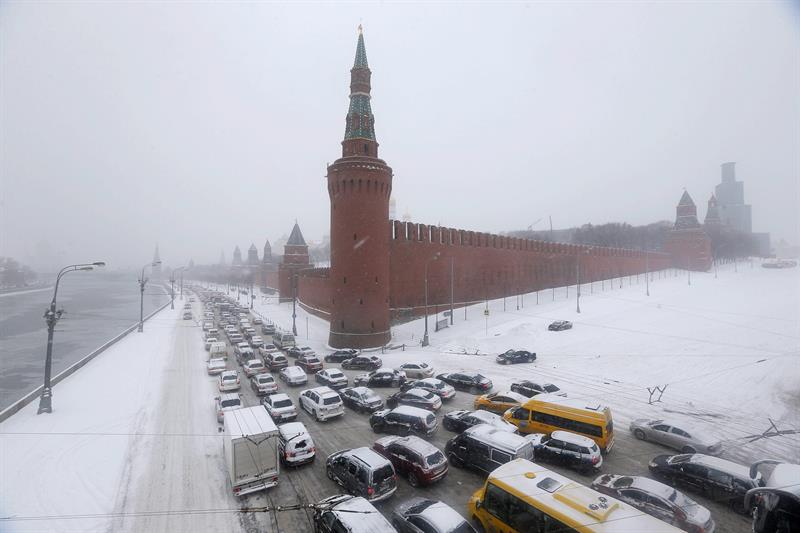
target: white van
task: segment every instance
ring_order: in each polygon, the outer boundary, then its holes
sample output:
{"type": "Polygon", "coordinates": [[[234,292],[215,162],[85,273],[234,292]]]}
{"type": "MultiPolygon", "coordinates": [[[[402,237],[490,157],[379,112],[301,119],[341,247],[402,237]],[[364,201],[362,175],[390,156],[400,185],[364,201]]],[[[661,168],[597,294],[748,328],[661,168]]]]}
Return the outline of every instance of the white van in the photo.
{"type": "Polygon", "coordinates": [[[295,337],[290,333],[286,333],[282,332],[273,335],[273,342],[279,349],[284,350],[296,346],[295,337]]]}
{"type": "Polygon", "coordinates": [[[311,437],[303,423],[299,422],[292,422],[282,424],[278,426],[280,435],[279,444],[279,454],[282,462],[286,465],[296,466],[314,461],[315,455],[315,445],[311,437]]]}
{"type": "Polygon", "coordinates": [[[223,341],[219,341],[209,344],[209,358],[219,357],[223,357],[227,360],[227,354],[226,343],[223,341]]]}

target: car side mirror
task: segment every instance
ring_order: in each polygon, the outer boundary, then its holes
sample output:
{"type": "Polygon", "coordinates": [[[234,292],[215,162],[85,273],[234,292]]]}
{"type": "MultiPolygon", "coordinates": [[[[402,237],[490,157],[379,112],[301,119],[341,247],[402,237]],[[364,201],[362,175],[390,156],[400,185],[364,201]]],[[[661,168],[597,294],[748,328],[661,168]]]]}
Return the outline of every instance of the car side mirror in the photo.
{"type": "Polygon", "coordinates": [[[482,505],[482,504],[481,500],[477,500],[476,499],[475,504],[476,509],[480,509],[482,505]]]}

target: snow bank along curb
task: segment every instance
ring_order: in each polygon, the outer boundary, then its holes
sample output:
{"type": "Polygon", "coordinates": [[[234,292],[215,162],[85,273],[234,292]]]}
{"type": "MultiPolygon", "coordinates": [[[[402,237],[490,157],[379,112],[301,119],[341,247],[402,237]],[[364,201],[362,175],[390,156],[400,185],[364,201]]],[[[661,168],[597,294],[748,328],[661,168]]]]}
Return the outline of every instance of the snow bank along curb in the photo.
{"type": "MultiPolygon", "coordinates": [[[[72,365],[55,376],[51,380],[52,387],[74,373],[97,356],[121,340],[130,333],[139,327],[137,322],[126,329],[121,333],[108,341],[72,365]]],[[[43,390],[43,385],[41,385],[0,412],[0,422],[5,421],[39,396],[43,390]]],[[[171,304],[169,300],[167,302],[144,318],[144,322],[148,320],[171,304]]]]}

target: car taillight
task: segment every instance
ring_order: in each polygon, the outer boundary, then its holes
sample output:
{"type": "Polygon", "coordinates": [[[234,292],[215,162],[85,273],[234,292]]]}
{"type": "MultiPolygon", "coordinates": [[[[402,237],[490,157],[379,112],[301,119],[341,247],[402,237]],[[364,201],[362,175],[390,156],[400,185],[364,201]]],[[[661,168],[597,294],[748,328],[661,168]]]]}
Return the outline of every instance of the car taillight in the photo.
{"type": "Polygon", "coordinates": [[[369,486],[367,490],[367,494],[371,496],[372,495],[374,494],[374,490],[373,487],[369,486]]]}
{"type": "Polygon", "coordinates": [[[593,465],[594,464],[597,464],[599,461],[599,457],[595,456],[596,457],[593,457],[591,461],[593,465]]]}

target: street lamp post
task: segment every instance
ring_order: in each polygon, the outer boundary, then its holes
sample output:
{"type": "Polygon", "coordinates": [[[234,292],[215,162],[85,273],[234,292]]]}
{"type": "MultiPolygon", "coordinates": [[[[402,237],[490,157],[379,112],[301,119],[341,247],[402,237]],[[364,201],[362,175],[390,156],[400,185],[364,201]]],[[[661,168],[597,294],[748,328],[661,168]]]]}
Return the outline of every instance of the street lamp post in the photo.
{"type": "Polygon", "coordinates": [[[159,260],[144,265],[141,270],[141,275],[139,280],[140,290],[140,319],[138,327],[138,332],[143,332],[143,296],[146,284],[148,280],[145,277],[145,270],[148,266],[153,267],[157,266],[161,264],[161,260],[159,260]]]}
{"type": "Polygon", "coordinates": [[[425,321],[424,323],[425,327],[424,334],[422,342],[422,346],[424,347],[429,345],[428,320],[428,268],[431,262],[439,258],[439,252],[438,251],[432,258],[425,263],[424,276],[425,308],[425,321]]]}
{"type": "Polygon", "coordinates": [[[49,309],[46,310],[44,316],[48,329],[48,334],[45,366],[44,383],[37,414],[48,413],[52,413],[52,388],[51,384],[52,354],[53,339],[55,326],[62,314],[64,310],[57,310],[57,293],[61,277],[69,272],[78,271],[87,271],[92,270],[96,267],[100,267],[105,266],[105,262],[101,261],[91,263],[70,265],[60,270],[57,276],[52,300],[49,309]]]}
{"type": "Polygon", "coordinates": [[[173,271],[170,276],[171,292],[170,290],[171,298],[171,309],[174,310],[174,303],[175,295],[174,286],[175,280],[174,275],[174,271],[173,271]]]}
{"type": "Polygon", "coordinates": [[[292,277],[293,282],[292,285],[293,290],[292,307],[292,331],[294,336],[297,337],[296,318],[296,313],[297,291],[297,276],[295,272],[292,277]]]}

